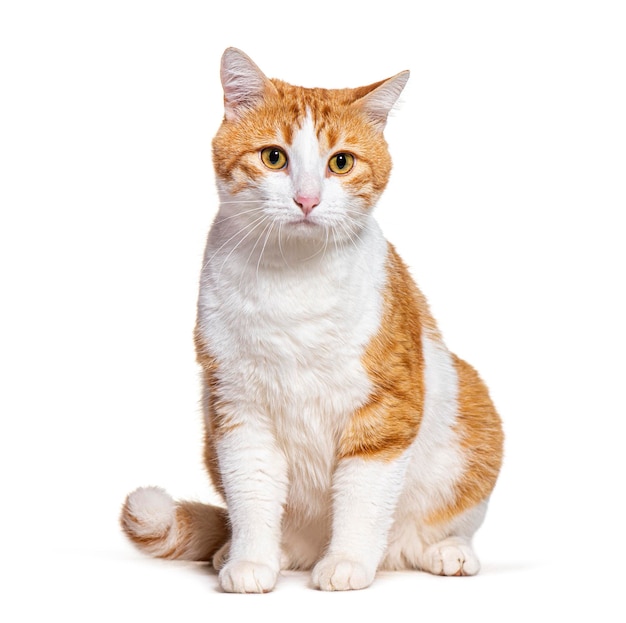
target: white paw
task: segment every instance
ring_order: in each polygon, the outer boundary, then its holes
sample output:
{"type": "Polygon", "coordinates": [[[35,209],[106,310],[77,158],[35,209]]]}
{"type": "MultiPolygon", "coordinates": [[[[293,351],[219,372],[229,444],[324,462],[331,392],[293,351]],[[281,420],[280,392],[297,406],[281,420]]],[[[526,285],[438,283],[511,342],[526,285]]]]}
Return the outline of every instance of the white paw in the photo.
{"type": "Polygon", "coordinates": [[[222,568],[219,574],[219,582],[223,591],[230,593],[265,593],[271,591],[274,587],[276,583],[278,575],[278,571],[264,564],[246,561],[229,561],[222,568]]]}
{"type": "Polygon", "coordinates": [[[431,546],[427,551],[426,557],[430,572],[437,575],[450,576],[467,576],[477,574],[480,568],[479,562],[470,545],[463,543],[442,541],[441,543],[431,546]]]}
{"type": "Polygon", "coordinates": [[[348,560],[339,557],[329,556],[320,561],[314,568],[312,574],[312,580],[315,586],[322,590],[331,591],[356,590],[368,587],[373,581],[376,569],[370,569],[361,563],[348,560]]]}

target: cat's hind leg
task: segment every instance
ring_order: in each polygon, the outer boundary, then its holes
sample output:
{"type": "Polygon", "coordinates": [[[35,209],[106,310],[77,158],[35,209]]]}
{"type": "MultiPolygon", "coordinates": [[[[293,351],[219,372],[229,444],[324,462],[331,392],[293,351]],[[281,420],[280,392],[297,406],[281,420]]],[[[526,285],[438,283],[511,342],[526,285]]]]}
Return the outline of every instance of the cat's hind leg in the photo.
{"type": "Polygon", "coordinates": [[[422,569],[435,575],[450,576],[469,576],[477,574],[480,569],[480,564],[469,539],[462,537],[450,537],[439,542],[429,546],[425,549],[421,563],[422,569]]]}
{"type": "Polygon", "coordinates": [[[467,576],[476,575],[480,569],[480,564],[472,545],[472,539],[473,535],[483,522],[487,508],[487,501],[484,501],[465,511],[448,522],[425,530],[423,534],[428,535],[428,543],[423,549],[419,565],[421,569],[436,575],[449,576],[467,576]]]}
{"type": "Polygon", "coordinates": [[[412,568],[443,576],[469,576],[477,574],[480,569],[480,563],[472,545],[472,537],[484,519],[487,503],[483,502],[448,521],[435,524],[428,524],[412,515],[398,516],[391,532],[388,548],[381,569],[399,569],[412,568]]]}

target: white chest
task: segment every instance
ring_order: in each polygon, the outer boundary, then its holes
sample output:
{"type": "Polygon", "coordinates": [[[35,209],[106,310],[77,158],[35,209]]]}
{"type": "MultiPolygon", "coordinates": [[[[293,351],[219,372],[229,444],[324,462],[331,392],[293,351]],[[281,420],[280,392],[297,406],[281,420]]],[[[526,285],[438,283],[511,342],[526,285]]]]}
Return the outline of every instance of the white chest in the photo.
{"type": "Polygon", "coordinates": [[[295,506],[311,505],[316,499],[321,504],[329,489],[339,435],[348,417],[367,400],[371,387],[362,359],[365,349],[380,325],[386,244],[377,237],[370,242],[371,250],[361,249],[358,255],[329,256],[309,265],[268,270],[250,270],[231,261],[229,267],[216,276],[208,266],[203,273],[199,301],[199,326],[205,340],[218,362],[220,379],[229,402],[257,409],[270,424],[277,446],[287,459],[290,472],[291,504],[295,506]]]}

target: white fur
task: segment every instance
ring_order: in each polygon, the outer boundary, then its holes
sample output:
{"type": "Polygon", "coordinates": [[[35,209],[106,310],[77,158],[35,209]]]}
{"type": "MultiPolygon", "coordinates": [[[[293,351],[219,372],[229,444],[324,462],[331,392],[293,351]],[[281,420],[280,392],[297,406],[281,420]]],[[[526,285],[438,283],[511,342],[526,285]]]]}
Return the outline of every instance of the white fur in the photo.
{"type": "Polygon", "coordinates": [[[361,357],[381,325],[388,245],[368,211],[345,191],[338,179],[325,173],[330,153],[321,149],[309,115],[296,133],[291,146],[285,146],[290,163],[287,171],[268,171],[259,184],[233,195],[226,183],[219,183],[221,207],[208,238],[198,303],[198,329],[219,365],[220,401],[229,405],[229,427],[216,444],[232,529],[232,543],[218,554],[222,589],[237,592],[263,592],[272,589],[281,566],[314,567],[313,580],[322,589],[339,590],[368,586],[380,565],[389,568],[418,567],[444,573],[474,573],[478,563],[471,556],[470,537],[481,522],[484,509],[470,510],[452,526],[435,529],[421,526],[419,520],[453,497],[453,487],[463,469],[463,460],[453,428],[457,412],[458,378],[449,352],[435,337],[424,335],[425,388],[424,419],[417,438],[402,456],[390,461],[351,459],[336,464],[336,448],[348,418],[369,399],[371,385],[361,357]],[[306,218],[293,199],[298,193],[319,195],[320,204],[306,218]],[[439,547],[438,542],[455,533],[459,540],[439,547]]]}
{"type": "Polygon", "coordinates": [[[267,422],[267,415],[243,400],[233,403],[242,424],[219,439],[217,443],[218,458],[228,503],[232,535],[229,558],[220,571],[220,579],[224,589],[233,592],[264,592],[273,588],[279,572],[281,555],[280,545],[282,512],[288,484],[286,466],[283,456],[278,450],[267,422]]]}
{"type": "MultiPolygon", "coordinates": [[[[295,266],[294,270],[284,271],[246,264],[245,254],[233,253],[228,262],[244,262],[234,272],[239,274],[235,282],[224,278],[216,279],[207,266],[200,298],[200,326],[203,337],[220,364],[220,382],[227,398],[236,408],[239,426],[223,437],[217,448],[231,517],[242,514],[241,525],[253,521],[273,526],[264,538],[269,539],[265,553],[252,553],[242,546],[242,560],[276,560],[280,543],[280,507],[285,495],[295,514],[285,519],[285,542],[296,541],[289,554],[294,564],[310,566],[318,557],[328,535],[323,528],[313,551],[303,552],[312,541],[293,537],[311,523],[327,525],[337,440],[348,416],[366,400],[371,385],[359,358],[380,323],[381,301],[376,295],[383,285],[386,246],[378,228],[373,225],[361,233],[361,244],[369,245],[371,256],[362,253],[348,262],[347,249],[333,250],[295,266]],[[256,469],[265,480],[254,479],[249,470],[256,469]],[[371,292],[369,299],[363,299],[363,292],[371,292]],[[288,488],[278,484],[289,481],[288,488]]],[[[241,541],[263,543],[259,534],[242,533],[241,541]]],[[[235,517],[233,543],[237,542],[235,528],[239,523],[235,517]]],[[[230,559],[237,558],[239,550],[232,550],[230,559]]]]}
{"type": "MultiPolygon", "coordinates": [[[[287,146],[290,170],[289,175],[294,197],[299,194],[321,196],[322,189],[327,168],[325,158],[320,157],[320,152],[313,121],[309,111],[301,127],[295,134],[291,145],[287,146]]],[[[329,189],[324,189],[327,193],[329,189]]]]}
{"type": "Polygon", "coordinates": [[[159,487],[143,487],[134,491],[128,498],[128,506],[130,513],[137,518],[139,524],[141,524],[147,535],[151,532],[162,533],[168,531],[173,522],[175,514],[175,503],[173,499],[166,491],[159,487]]]}
{"type": "Polygon", "coordinates": [[[426,548],[422,563],[422,568],[436,575],[444,575],[448,576],[461,575],[475,575],[480,570],[480,564],[467,538],[457,537],[456,536],[445,539],[426,548]]]}
{"type": "Polygon", "coordinates": [[[134,491],[128,496],[126,504],[128,511],[125,515],[128,530],[141,538],[164,537],[159,540],[155,540],[148,548],[151,554],[158,556],[162,555],[175,547],[179,537],[176,527],[175,513],[176,505],[172,497],[160,487],[142,487],[134,491]]]}
{"type": "Polygon", "coordinates": [[[337,467],[334,477],[333,494],[333,513],[332,534],[328,550],[313,571],[313,583],[325,590],[341,590],[366,588],[372,581],[386,548],[388,532],[391,526],[398,498],[403,488],[408,458],[407,453],[394,460],[381,461],[352,458],[343,460],[337,467]]]}

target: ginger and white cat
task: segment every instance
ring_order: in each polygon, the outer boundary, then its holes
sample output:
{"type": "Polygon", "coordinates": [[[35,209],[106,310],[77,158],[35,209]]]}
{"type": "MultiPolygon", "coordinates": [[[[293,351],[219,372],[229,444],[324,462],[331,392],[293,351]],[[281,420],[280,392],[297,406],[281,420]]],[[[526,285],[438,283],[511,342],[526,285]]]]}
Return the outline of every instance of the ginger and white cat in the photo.
{"type": "Polygon", "coordinates": [[[474,369],[447,350],[424,298],[371,214],[387,183],[392,165],[383,133],[388,115],[408,80],[408,71],[364,88],[333,90],[301,88],[268,77],[243,52],[229,47],[221,60],[226,115],[212,145],[221,207],[209,233],[201,276],[195,343],[203,375],[203,409],[206,428],[205,463],[214,485],[224,499],[225,508],[174,499],[157,487],[140,488],[128,496],[122,512],[122,527],[138,548],[158,557],[212,561],[219,573],[219,585],[227,592],[267,592],[274,588],[281,569],[312,569],[312,584],[324,590],[361,589],[371,584],[378,569],[415,568],[442,575],[473,575],[480,569],[470,540],[482,521],[501,465],[503,437],[500,422],[487,391],[474,369]]]}

